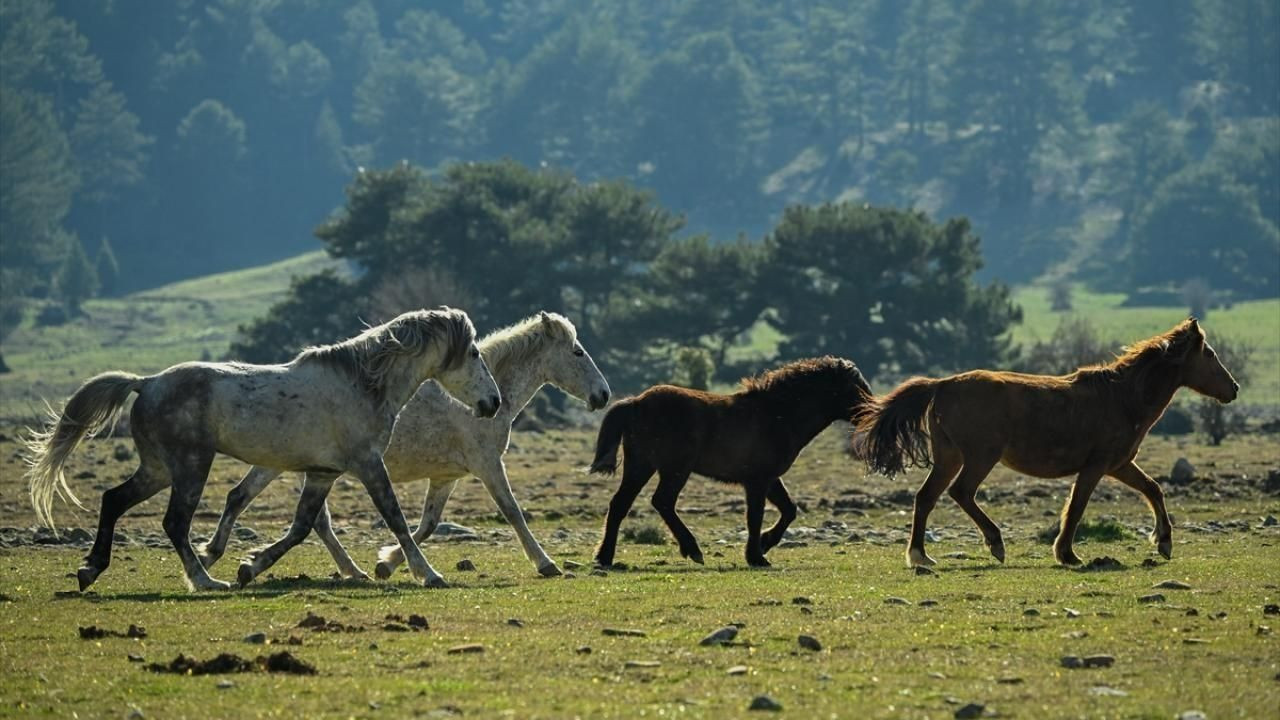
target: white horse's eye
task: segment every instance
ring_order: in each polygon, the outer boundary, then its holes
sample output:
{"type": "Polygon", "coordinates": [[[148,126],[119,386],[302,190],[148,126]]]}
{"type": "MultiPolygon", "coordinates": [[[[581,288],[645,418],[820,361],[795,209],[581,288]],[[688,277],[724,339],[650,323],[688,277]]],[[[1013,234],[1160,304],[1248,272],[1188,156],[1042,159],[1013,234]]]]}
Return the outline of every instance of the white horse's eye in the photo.
{"type": "Polygon", "coordinates": [[[584,349],[580,347],[574,347],[573,352],[575,356],[581,357],[585,355],[584,349]]]}

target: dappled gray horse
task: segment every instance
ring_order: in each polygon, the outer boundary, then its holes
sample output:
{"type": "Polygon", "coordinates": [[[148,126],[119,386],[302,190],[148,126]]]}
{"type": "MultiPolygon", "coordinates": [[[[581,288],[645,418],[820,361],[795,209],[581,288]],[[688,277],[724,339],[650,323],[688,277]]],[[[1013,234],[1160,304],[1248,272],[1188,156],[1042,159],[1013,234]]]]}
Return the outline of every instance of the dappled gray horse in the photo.
{"type": "MultiPolygon", "coordinates": [[[[592,410],[607,405],[611,389],[582,345],[571,322],[558,314],[544,312],[482,338],[478,344],[498,383],[505,403],[493,421],[478,420],[432,383],[424,384],[400,414],[383,460],[394,483],[430,478],[422,518],[412,538],[421,543],[434,531],[449,497],[459,479],[469,473],[480,478],[507,521],[515,528],[526,554],[543,576],[559,575],[560,571],[530,532],[521,509],[510,488],[503,457],[508,447],[512,421],[543,385],[549,383],[586,402],[592,410]]],[[[255,466],[230,493],[217,529],[210,541],[197,549],[206,567],[211,567],[224,552],[237,518],[281,471],[255,466]]],[[[316,521],[316,530],[345,577],[368,578],[347,553],[332,530],[327,504],[316,521]]],[[[385,580],[405,557],[401,547],[394,545],[382,548],[376,571],[385,580]]]]}
{"type": "Polygon", "coordinates": [[[437,577],[413,542],[381,459],[399,410],[425,380],[434,377],[482,416],[492,417],[501,406],[499,391],[476,345],[474,327],[464,311],[446,309],[408,312],[338,344],[305,349],[288,364],[182,363],[149,377],[110,371],[88,381],[70,397],[60,417],[55,414],[44,431],[33,433],[27,444],[31,498],[38,517],[52,528],[52,504],[56,493],[83,507],[67,485],[62,468],[82,440],[112,423],[132,393],[139,393],[130,413],[130,426],[141,464],[128,480],[103,494],[96,541],[77,577],[83,591],[109,566],[115,524],[122,514],[166,487],[173,488],[162,524],[183,562],[187,582],[192,589],[227,589],[230,584],[211,579],[189,542],[190,525],[215,454],[220,452],[256,465],[307,472],[311,488],[300,500],[293,526],[284,539],[256,554],[259,566],[267,566],[308,534],[335,478],[346,471],[360,478],[397,540],[405,544],[413,574],[425,583],[437,577]]]}

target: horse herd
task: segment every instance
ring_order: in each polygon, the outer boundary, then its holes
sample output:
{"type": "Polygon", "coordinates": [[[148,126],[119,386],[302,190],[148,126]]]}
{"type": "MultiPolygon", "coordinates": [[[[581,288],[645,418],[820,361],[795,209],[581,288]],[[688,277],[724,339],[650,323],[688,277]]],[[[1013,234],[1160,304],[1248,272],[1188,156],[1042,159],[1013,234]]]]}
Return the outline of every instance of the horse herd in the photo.
{"type": "MultiPolygon", "coordinates": [[[[251,552],[238,568],[237,582],[245,586],[315,530],[346,578],[367,578],[334,533],[326,498],[336,478],[349,473],[361,481],[398,544],[381,548],[375,574],[385,580],[406,559],[413,576],[428,587],[446,584],[418,547],[436,527],[458,479],[473,474],[482,481],[542,576],[561,572],[531,533],[509,484],[503,460],[514,418],[545,383],[555,385],[595,410],[607,406],[611,390],[567,319],[546,311],[477,340],[474,326],[464,311],[444,308],[409,312],[334,345],[307,348],[285,365],[185,362],[148,377],[109,371],[85,382],[43,429],[26,440],[31,499],[39,520],[53,528],[52,505],[58,495],[83,508],[64,478],[64,466],[82,440],[113,424],[134,392],[130,426],[140,465],[127,480],[103,493],[95,542],[76,576],[83,592],[109,567],[115,524],[127,510],[167,488],[172,489],[162,525],[180,557],[191,589],[230,589],[207,572],[224,553],[237,517],[282,472],[304,472],[303,488],[292,524],[280,540],[251,552]],[[213,538],[196,548],[190,541],[191,522],[217,452],[254,466],[230,493],[213,538]],[[421,521],[411,533],[391,483],[429,478],[421,521]]],[[[1113,361],[1058,377],[978,370],[939,379],[913,378],[877,397],[852,361],[830,357],[800,360],[743,381],[738,392],[723,395],[661,384],[615,404],[603,415],[590,472],[613,474],[622,447],[622,481],[609,503],[596,563],[612,565],[620,523],[653,474],[660,478],[651,502],[673,535],[684,558],[703,563],[700,545],[676,512],[677,497],[692,473],[743,486],[746,498],[746,562],[767,567],[767,555],[797,514],[782,478],[804,446],[837,419],[855,423],[858,455],[875,471],[892,476],[911,465],[932,466],[916,495],[907,558],[909,565],[932,565],[923,543],[928,515],[945,489],[975,523],[993,557],[1003,562],[1005,551],[1000,529],[975,501],[977,488],[997,463],[1042,479],[1075,475],[1053,548],[1060,564],[1079,564],[1071,543],[1090,495],[1105,474],[1142,493],[1154,517],[1152,541],[1166,559],[1172,554],[1171,527],[1160,487],[1134,461],[1139,445],[1181,386],[1228,404],[1240,391],[1193,318],[1131,347],[1113,361]],[[773,527],[761,530],[766,499],[781,513],[773,527]]]]}

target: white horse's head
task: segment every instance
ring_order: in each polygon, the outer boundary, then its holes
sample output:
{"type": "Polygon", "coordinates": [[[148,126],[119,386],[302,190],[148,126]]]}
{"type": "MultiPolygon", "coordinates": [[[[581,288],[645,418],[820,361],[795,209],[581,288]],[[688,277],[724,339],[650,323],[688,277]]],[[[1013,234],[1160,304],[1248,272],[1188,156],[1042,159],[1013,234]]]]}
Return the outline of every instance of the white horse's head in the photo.
{"type": "Polygon", "coordinates": [[[610,387],[590,355],[578,340],[576,329],[568,319],[558,314],[543,311],[539,315],[541,332],[551,341],[541,354],[546,381],[587,404],[592,411],[606,406],[610,397],[610,387]]]}
{"type": "Polygon", "coordinates": [[[421,353],[422,377],[434,379],[454,398],[471,408],[476,416],[488,418],[496,415],[502,403],[500,391],[476,343],[474,326],[465,312],[443,306],[438,310],[405,314],[415,316],[409,327],[414,327],[420,337],[435,337],[440,347],[439,353],[421,353]]]}

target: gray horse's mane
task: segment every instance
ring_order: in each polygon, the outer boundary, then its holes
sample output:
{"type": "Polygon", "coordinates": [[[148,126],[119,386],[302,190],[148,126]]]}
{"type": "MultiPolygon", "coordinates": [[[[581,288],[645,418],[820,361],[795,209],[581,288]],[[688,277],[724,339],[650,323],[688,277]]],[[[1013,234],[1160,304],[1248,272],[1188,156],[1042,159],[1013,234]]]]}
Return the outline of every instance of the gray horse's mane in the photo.
{"type": "Polygon", "coordinates": [[[300,363],[317,362],[349,375],[380,402],[385,398],[387,375],[400,359],[421,355],[438,342],[445,342],[444,369],[454,368],[463,361],[467,349],[475,338],[475,328],[466,313],[458,309],[443,308],[438,310],[422,310],[406,312],[385,323],[370,327],[355,337],[335,344],[310,347],[302,350],[293,362],[300,363]]]}
{"type": "Polygon", "coordinates": [[[496,375],[509,364],[527,363],[540,346],[540,340],[545,337],[570,343],[576,342],[576,328],[568,319],[558,313],[546,312],[534,315],[488,334],[479,341],[478,345],[492,371],[496,375]]]}

